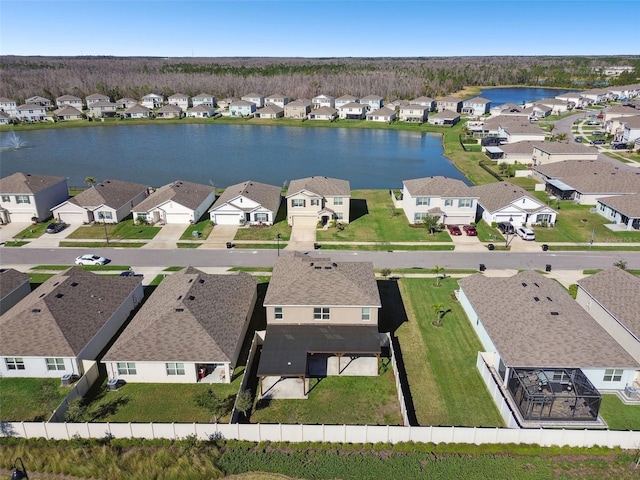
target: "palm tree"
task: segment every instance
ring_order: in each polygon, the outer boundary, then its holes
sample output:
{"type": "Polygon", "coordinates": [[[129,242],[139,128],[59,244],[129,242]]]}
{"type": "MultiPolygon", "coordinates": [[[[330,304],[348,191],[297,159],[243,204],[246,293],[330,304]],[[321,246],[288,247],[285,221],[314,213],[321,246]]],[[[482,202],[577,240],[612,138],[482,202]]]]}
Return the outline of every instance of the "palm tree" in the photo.
{"type": "Polygon", "coordinates": [[[439,275],[443,273],[445,269],[436,264],[433,269],[432,272],[437,275],[436,276],[436,286],[440,287],[441,285],[441,281],[444,276],[445,275],[439,275]]]}
{"type": "Polygon", "coordinates": [[[445,306],[442,302],[438,304],[434,304],[433,303],[432,308],[437,316],[437,321],[436,321],[432,323],[436,326],[440,326],[442,325],[442,321],[444,317],[447,313],[451,312],[451,309],[446,309],[445,311],[445,306]]]}
{"type": "Polygon", "coordinates": [[[96,178],[91,176],[87,176],[84,181],[90,187],[94,185],[97,181],[97,179],[96,178]]]}

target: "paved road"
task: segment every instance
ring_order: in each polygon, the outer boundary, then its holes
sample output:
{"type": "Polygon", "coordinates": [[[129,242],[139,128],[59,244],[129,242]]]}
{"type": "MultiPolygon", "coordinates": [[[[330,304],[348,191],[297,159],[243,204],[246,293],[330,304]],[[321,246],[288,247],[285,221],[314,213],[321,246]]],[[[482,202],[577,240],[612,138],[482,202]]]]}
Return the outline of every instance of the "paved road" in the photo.
{"type": "MultiPolygon", "coordinates": [[[[640,269],[640,252],[555,252],[521,253],[493,251],[479,252],[441,252],[437,251],[425,252],[355,252],[331,250],[307,252],[312,256],[328,256],[337,261],[371,261],[376,268],[432,268],[436,264],[449,268],[470,268],[477,269],[480,263],[484,263],[488,269],[544,269],[547,264],[551,264],[553,269],[572,270],[580,270],[590,268],[607,268],[617,261],[623,259],[627,262],[628,268],[640,269]]],[[[147,267],[152,266],[180,266],[221,267],[244,266],[269,267],[273,265],[277,257],[277,250],[256,250],[242,249],[220,250],[180,249],[116,249],[95,249],[91,251],[111,259],[113,264],[147,267]]],[[[73,264],[75,257],[83,253],[87,253],[87,249],[62,248],[53,248],[49,249],[0,247],[0,265],[73,264]]]]}

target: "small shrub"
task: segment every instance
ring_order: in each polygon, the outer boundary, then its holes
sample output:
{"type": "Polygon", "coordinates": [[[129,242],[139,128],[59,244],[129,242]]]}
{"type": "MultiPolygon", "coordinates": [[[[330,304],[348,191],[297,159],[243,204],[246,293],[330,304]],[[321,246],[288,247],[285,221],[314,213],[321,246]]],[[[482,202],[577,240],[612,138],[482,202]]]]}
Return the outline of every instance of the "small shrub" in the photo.
{"type": "Polygon", "coordinates": [[[578,287],[577,284],[571,284],[568,290],[571,297],[575,299],[577,296],[578,287]]]}

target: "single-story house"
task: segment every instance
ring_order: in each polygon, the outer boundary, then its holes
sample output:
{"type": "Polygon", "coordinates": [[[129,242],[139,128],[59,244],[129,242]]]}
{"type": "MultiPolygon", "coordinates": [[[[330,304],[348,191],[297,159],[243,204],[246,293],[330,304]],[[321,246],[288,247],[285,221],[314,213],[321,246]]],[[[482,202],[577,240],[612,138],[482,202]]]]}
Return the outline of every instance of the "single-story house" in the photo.
{"type": "Polygon", "coordinates": [[[127,118],[149,118],[153,116],[153,111],[149,108],[145,106],[139,104],[135,104],[125,110],[124,115],[127,118]]]}
{"type": "Polygon", "coordinates": [[[402,106],[399,107],[399,120],[408,122],[421,123],[427,121],[430,109],[430,107],[421,105],[413,104],[402,106]]]}
{"type": "Polygon", "coordinates": [[[51,101],[48,98],[36,95],[25,100],[25,104],[27,104],[38,105],[47,108],[45,109],[49,109],[53,108],[51,101]]]}
{"type": "Polygon", "coordinates": [[[148,299],[107,352],[102,360],[110,379],[121,379],[131,383],[231,383],[236,365],[253,312],[257,297],[256,279],[243,271],[233,274],[206,274],[192,267],[188,267],[165,278],[148,299]]]}
{"type": "Polygon", "coordinates": [[[597,199],[596,210],[599,214],[610,220],[617,225],[625,225],[627,230],[640,230],[640,193],[609,197],[602,197],[597,199]]]}
{"type": "Polygon", "coordinates": [[[30,278],[28,274],[19,271],[12,268],[0,268],[0,315],[4,315],[7,311],[30,293],[31,293],[30,278]]]}
{"type": "Polygon", "coordinates": [[[367,106],[356,102],[352,102],[339,106],[338,110],[340,118],[345,119],[361,120],[365,119],[367,111],[367,106]]]}
{"type": "Polygon", "coordinates": [[[368,121],[389,123],[394,121],[397,115],[395,109],[387,108],[388,107],[383,107],[376,110],[371,111],[366,114],[366,120],[368,121]]]}
{"type": "Polygon", "coordinates": [[[335,108],[335,98],[331,96],[322,94],[317,96],[313,97],[312,102],[313,109],[318,109],[324,107],[335,108]]]}
{"type": "Polygon", "coordinates": [[[506,117],[528,117],[527,113],[522,113],[525,108],[524,106],[511,103],[505,103],[491,108],[490,113],[491,117],[503,116],[506,117]]]}
{"type": "Polygon", "coordinates": [[[506,139],[506,143],[512,143],[525,140],[540,141],[544,141],[546,137],[546,132],[537,125],[530,123],[525,117],[506,117],[501,119],[498,129],[498,136],[506,139]]]}
{"type": "Polygon", "coordinates": [[[129,216],[136,205],[146,198],[148,191],[147,187],[143,185],[114,179],[109,179],[95,185],[52,208],[51,211],[56,219],[71,224],[90,223],[96,221],[103,223],[117,223],[129,216]]]}
{"type": "Polygon", "coordinates": [[[216,101],[216,97],[210,94],[206,93],[202,93],[195,95],[192,99],[192,103],[193,107],[197,107],[199,105],[205,105],[215,107],[217,102],[216,101]]]}
{"type": "Polygon", "coordinates": [[[159,108],[156,112],[156,118],[180,118],[182,115],[182,109],[176,104],[168,104],[159,108]]]}
{"type": "Polygon", "coordinates": [[[527,165],[533,163],[532,157],[534,145],[535,145],[541,142],[533,141],[524,141],[507,144],[503,144],[494,147],[483,147],[487,151],[491,148],[495,152],[500,152],[503,154],[497,158],[499,163],[515,164],[517,163],[527,165]]]}
{"type": "Polygon", "coordinates": [[[68,106],[64,106],[59,108],[58,108],[53,112],[55,116],[57,116],[59,120],[81,120],[83,115],[81,111],[74,107],[68,106]]]}
{"type": "Polygon", "coordinates": [[[187,117],[194,118],[209,118],[215,116],[215,108],[212,104],[201,103],[191,108],[187,112],[187,117]]]}
{"type": "Polygon", "coordinates": [[[218,225],[272,225],[279,209],[282,197],[282,187],[275,186],[253,181],[247,181],[242,183],[227,187],[209,210],[211,221],[218,225]]]}
{"type": "Polygon", "coordinates": [[[428,107],[429,111],[433,111],[436,107],[436,103],[435,99],[429,97],[423,96],[421,96],[414,99],[409,102],[412,105],[418,105],[428,107]]]}
{"type": "Polygon", "coordinates": [[[343,96],[336,98],[334,102],[336,110],[340,110],[340,106],[341,107],[350,103],[358,103],[359,99],[360,98],[350,95],[343,95],[343,96]]]}
{"type": "Polygon", "coordinates": [[[436,101],[436,104],[438,112],[443,112],[441,111],[448,110],[454,112],[460,112],[462,104],[462,100],[454,97],[446,97],[436,101]]]}
{"type": "Polygon", "coordinates": [[[456,124],[460,121],[460,116],[457,112],[450,110],[446,109],[439,112],[428,116],[428,123],[436,125],[445,125],[452,126],[456,124]]]}
{"type": "Polygon", "coordinates": [[[125,110],[137,104],[137,101],[134,99],[126,97],[119,99],[115,102],[116,104],[117,109],[120,109],[125,110]]]}
{"type": "Polygon", "coordinates": [[[598,151],[576,142],[554,142],[544,141],[542,142],[536,142],[533,147],[532,161],[534,165],[540,165],[558,162],[568,160],[597,160],[598,156],[598,151]]]}
{"type": "Polygon", "coordinates": [[[363,104],[367,106],[368,111],[374,111],[383,107],[383,97],[376,95],[368,95],[359,99],[359,103],[363,104]]]}
{"type": "Polygon", "coordinates": [[[284,116],[284,109],[276,104],[266,104],[265,106],[257,110],[255,114],[256,118],[276,119],[284,116]]]}
{"type": "Polygon", "coordinates": [[[11,115],[2,111],[0,111],[0,124],[5,125],[10,123],[11,119],[11,115]]]}
{"type": "Polygon", "coordinates": [[[204,185],[178,180],[157,189],[133,208],[133,219],[144,219],[146,223],[179,224],[187,225],[198,222],[215,200],[215,187],[210,185],[204,185]]]}
{"type": "Polygon", "coordinates": [[[6,113],[11,117],[15,117],[16,115],[17,102],[15,100],[4,97],[0,97],[0,111],[6,113]]]}
{"type": "Polygon", "coordinates": [[[141,105],[150,109],[154,109],[163,105],[164,103],[164,98],[162,95],[158,95],[154,93],[150,93],[143,96],[141,100],[141,105]]]}
{"type": "Polygon", "coordinates": [[[73,107],[82,112],[83,106],[83,102],[81,98],[71,95],[63,95],[56,98],[56,108],[62,108],[66,106],[73,107]]]}
{"type": "Polygon", "coordinates": [[[264,96],[258,93],[252,92],[241,97],[242,102],[243,101],[250,102],[255,104],[256,108],[262,108],[264,105],[264,96]]]}
{"type": "Polygon", "coordinates": [[[284,115],[286,118],[303,119],[307,118],[307,117],[311,111],[312,107],[311,101],[302,99],[298,99],[285,105],[284,110],[284,115]]]}
{"type": "Polygon", "coordinates": [[[421,223],[424,218],[428,216],[438,217],[439,223],[450,224],[468,224],[476,220],[478,195],[474,193],[472,189],[460,180],[439,176],[434,176],[416,179],[404,180],[403,184],[401,206],[410,224],[421,223]]]}
{"type": "Polygon", "coordinates": [[[498,182],[470,187],[473,193],[478,199],[478,215],[488,224],[504,222],[509,222],[515,226],[552,225],[556,223],[557,212],[520,187],[508,182],[498,182]]]}
{"type": "Polygon", "coordinates": [[[111,98],[109,96],[97,93],[95,93],[85,97],[86,104],[87,108],[90,108],[92,104],[99,102],[111,102],[111,98]]]}
{"type": "Polygon", "coordinates": [[[559,115],[568,111],[569,111],[569,102],[555,98],[544,98],[546,99],[536,100],[534,104],[542,105],[552,109],[550,115],[559,115]]]}
{"type": "Polygon", "coordinates": [[[232,116],[243,117],[247,117],[253,115],[256,111],[256,103],[249,101],[243,100],[239,100],[233,102],[229,104],[229,114],[232,116]]]}
{"type": "Polygon", "coordinates": [[[179,106],[181,110],[186,111],[191,105],[189,96],[181,93],[177,93],[168,97],[167,102],[168,105],[174,105],[179,106]]]}
{"type": "Polygon", "coordinates": [[[32,217],[37,217],[39,221],[43,221],[51,217],[51,209],[69,198],[68,188],[66,178],[62,177],[43,175],[38,175],[18,172],[0,179],[0,223],[21,222],[31,222],[32,217]]]}
{"type": "Polygon", "coordinates": [[[631,117],[640,116],[640,111],[637,109],[632,107],[620,105],[617,105],[606,108],[604,112],[604,122],[606,123],[614,118],[625,117],[631,117]]]}
{"type": "Polygon", "coordinates": [[[343,223],[349,223],[351,191],[349,181],[322,176],[314,176],[305,178],[292,180],[289,185],[288,191],[286,196],[288,224],[290,226],[303,224],[308,225],[315,225],[320,222],[324,225],[333,220],[343,223]]]}
{"type": "Polygon", "coordinates": [[[312,110],[309,114],[309,120],[318,120],[331,121],[335,120],[338,116],[338,112],[335,108],[327,107],[322,107],[312,110]]]}
{"type": "Polygon", "coordinates": [[[89,115],[96,118],[111,117],[116,116],[117,107],[116,103],[111,102],[107,101],[93,101],[89,106],[89,115]]]}
{"type": "Polygon", "coordinates": [[[24,377],[57,378],[66,375],[82,375],[84,371],[83,360],[96,360],[100,353],[109,343],[131,313],[145,296],[140,277],[127,277],[98,275],[75,266],[48,279],[34,291],[20,301],[0,318],[0,376],[5,377],[24,377]]]}
{"type": "Polygon", "coordinates": [[[266,105],[273,104],[271,105],[276,105],[283,109],[289,102],[289,97],[285,95],[281,94],[273,94],[266,97],[264,101],[266,105]]]}
{"type": "Polygon", "coordinates": [[[463,101],[461,113],[476,116],[481,116],[489,113],[491,106],[491,101],[487,99],[480,97],[475,97],[463,101]]]}
{"type": "Polygon", "coordinates": [[[535,103],[530,106],[523,108],[522,113],[527,115],[529,119],[537,119],[544,118],[551,115],[553,109],[549,106],[541,104],[535,103]]]}
{"type": "Polygon", "coordinates": [[[46,107],[38,104],[33,103],[27,103],[16,107],[16,118],[21,121],[34,122],[42,121],[47,120],[46,111],[46,107]]]}

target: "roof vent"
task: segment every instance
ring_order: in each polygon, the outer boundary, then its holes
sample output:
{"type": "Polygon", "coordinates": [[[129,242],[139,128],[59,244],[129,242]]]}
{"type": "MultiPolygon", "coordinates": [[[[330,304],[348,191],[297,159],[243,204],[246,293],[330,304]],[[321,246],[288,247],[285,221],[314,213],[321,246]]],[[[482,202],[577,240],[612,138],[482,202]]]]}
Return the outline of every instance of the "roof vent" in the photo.
{"type": "Polygon", "coordinates": [[[552,302],[553,300],[549,297],[548,296],[546,297],[548,301],[552,302]]]}
{"type": "Polygon", "coordinates": [[[193,301],[194,299],[195,301],[195,296],[191,295],[189,296],[189,300],[193,301]]]}
{"type": "Polygon", "coordinates": [[[539,284],[535,282],[534,281],[534,285],[539,288],[539,284]]]}
{"type": "Polygon", "coordinates": [[[178,312],[184,312],[184,308],[176,308],[175,311],[178,312]]]}
{"type": "Polygon", "coordinates": [[[202,284],[204,283],[204,279],[199,279],[199,283],[202,284]]]}
{"type": "Polygon", "coordinates": [[[522,286],[525,287],[527,287],[527,283],[523,282],[522,281],[522,286]]]}
{"type": "Polygon", "coordinates": [[[179,295],[177,299],[178,300],[182,299],[182,295],[179,295]]]}
{"type": "Polygon", "coordinates": [[[78,283],[77,282],[73,282],[70,284],[73,288],[74,287],[78,286],[78,283]]]}
{"type": "Polygon", "coordinates": [[[64,295],[65,294],[59,293],[57,295],[56,293],[56,298],[62,298],[64,295]]]}
{"type": "Polygon", "coordinates": [[[323,269],[322,268],[321,266],[315,266],[314,269],[319,270],[323,269]]]}
{"type": "Polygon", "coordinates": [[[34,308],[33,310],[32,308],[32,313],[40,313],[41,311],[42,310],[38,308],[34,308]]]}
{"type": "Polygon", "coordinates": [[[333,268],[330,266],[325,266],[324,268],[325,270],[329,270],[333,268]]]}
{"type": "Polygon", "coordinates": [[[555,311],[553,311],[549,313],[553,316],[558,316],[559,314],[559,312],[555,311]]]}
{"type": "Polygon", "coordinates": [[[534,297],[534,299],[537,303],[540,299],[539,297],[534,297]]]}

